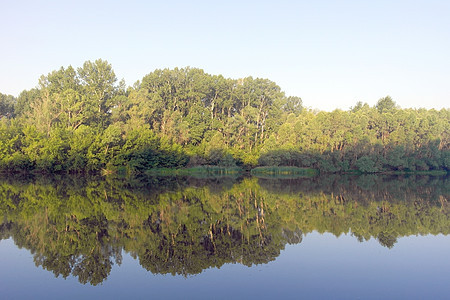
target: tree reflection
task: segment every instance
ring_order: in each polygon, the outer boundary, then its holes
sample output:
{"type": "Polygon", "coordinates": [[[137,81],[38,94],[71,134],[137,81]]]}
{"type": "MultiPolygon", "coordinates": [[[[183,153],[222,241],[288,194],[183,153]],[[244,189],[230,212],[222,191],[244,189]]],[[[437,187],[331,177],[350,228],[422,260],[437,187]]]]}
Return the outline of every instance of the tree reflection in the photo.
{"type": "Polygon", "coordinates": [[[81,178],[26,180],[5,180],[0,182],[0,211],[5,219],[0,225],[0,239],[12,237],[17,245],[30,250],[37,265],[61,277],[76,276],[81,283],[100,284],[108,277],[114,264],[121,265],[123,251],[130,253],[147,270],[153,273],[189,276],[212,267],[219,267],[227,263],[238,263],[248,266],[266,263],[277,258],[286,244],[302,243],[303,235],[313,231],[333,233],[337,236],[350,232],[361,242],[374,238],[383,246],[392,248],[399,237],[420,234],[448,234],[450,229],[448,194],[448,179],[431,177],[391,178],[371,176],[367,177],[328,177],[324,180],[315,178],[311,179],[270,180],[253,178],[240,179],[235,182],[213,180],[150,178],[145,181],[115,180],[96,180],[81,178]]]}

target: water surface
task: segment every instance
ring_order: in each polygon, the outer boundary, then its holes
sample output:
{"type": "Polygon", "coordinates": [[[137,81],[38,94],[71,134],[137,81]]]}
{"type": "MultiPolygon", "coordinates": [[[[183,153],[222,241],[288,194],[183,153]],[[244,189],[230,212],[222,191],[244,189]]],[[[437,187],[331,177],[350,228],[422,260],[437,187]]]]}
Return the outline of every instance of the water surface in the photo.
{"type": "Polygon", "coordinates": [[[445,299],[449,293],[450,263],[447,257],[450,252],[449,186],[447,177],[391,177],[363,176],[281,180],[254,178],[224,178],[204,180],[192,178],[172,178],[133,180],[73,178],[3,179],[0,184],[0,211],[4,218],[0,225],[0,293],[7,298],[96,298],[100,297],[175,298],[333,298],[337,299],[424,298],[445,299]]]}

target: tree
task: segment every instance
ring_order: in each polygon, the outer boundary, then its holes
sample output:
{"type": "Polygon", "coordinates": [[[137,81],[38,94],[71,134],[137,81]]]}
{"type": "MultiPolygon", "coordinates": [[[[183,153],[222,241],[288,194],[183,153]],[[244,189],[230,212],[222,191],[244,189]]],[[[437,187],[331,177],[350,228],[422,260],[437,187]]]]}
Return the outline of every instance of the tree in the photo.
{"type": "Polygon", "coordinates": [[[15,112],[16,116],[23,116],[30,112],[31,110],[31,104],[35,102],[40,96],[40,90],[37,88],[36,88],[29,90],[25,90],[20,93],[16,103],[15,106],[15,112]]]}
{"type": "Polygon", "coordinates": [[[396,104],[392,99],[390,96],[386,96],[386,97],[379,99],[375,107],[378,111],[381,114],[385,112],[393,110],[395,107],[396,109],[396,104]]]}
{"type": "Polygon", "coordinates": [[[286,113],[294,113],[297,117],[303,110],[303,105],[302,100],[300,97],[294,96],[290,96],[286,98],[286,101],[282,108],[286,113]]]}
{"type": "Polygon", "coordinates": [[[96,171],[107,168],[145,172],[147,168],[163,167],[179,167],[185,165],[189,153],[191,164],[244,165],[248,167],[259,164],[268,165],[272,164],[318,168],[327,172],[344,172],[354,170],[365,172],[378,172],[394,170],[447,170],[450,145],[450,112],[447,108],[440,111],[421,109],[400,109],[389,95],[380,99],[374,107],[358,101],[349,111],[336,110],[329,112],[308,110],[303,107],[301,97],[287,97],[276,83],[262,78],[227,79],[220,75],[210,75],[200,69],[188,67],[153,71],[126,90],[123,82],[118,82],[111,65],[100,59],[93,62],[87,60],[81,68],[63,67],[40,77],[38,88],[22,92],[17,99],[0,93],[0,149],[2,165],[6,170],[14,170],[17,165],[24,164],[17,169],[39,169],[75,172],[96,171]]]}
{"type": "Polygon", "coordinates": [[[16,102],[16,98],[10,95],[7,95],[0,93],[0,119],[5,118],[3,117],[10,118],[14,116],[14,110],[16,102]]]}
{"type": "Polygon", "coordinates": [[[119,91],[119,87],[116,85],[117,79],[111,65],[106,61],[99,59],[94,62],[88,61],[84,63],[82,68],[78,68],[78,73],[83,87],[83,91],[86,96],[86,101],[96,107],[96,113],[92,117],[91,122],[98,122],[103,126],[107,126],[107,120],[112,108],[115,106],[114,100],[119,91]]]}
{"type": "Polygon", "coordinates": [[[361,102],[363,101],[358,101],[355,106],[350,108],[351,112],[355,113],[356,112],[361,110],[362,109],[367,108],[370,106],[366,103],[361,102]]]}
{"type": "Polygon", "coordinates": [[[356,163],[356,168],[357,166],[358,170],[364,173],[374,173],[380,170],[376,167],[376,162],[372,157],[366,156],[362,156],[364,157],[359,158],[356,163]]]}

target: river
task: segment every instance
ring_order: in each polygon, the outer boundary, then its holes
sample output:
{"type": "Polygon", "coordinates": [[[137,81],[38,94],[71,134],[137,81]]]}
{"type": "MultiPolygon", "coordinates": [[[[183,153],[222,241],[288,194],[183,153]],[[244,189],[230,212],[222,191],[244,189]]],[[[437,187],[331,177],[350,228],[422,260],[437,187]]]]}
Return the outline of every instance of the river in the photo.
{"type": "Polygon", "coordinates": [[[445,299],[450,293],[450,235],[450,186],[448,177],[418,176],[330,176],[285,179],[248,177],[195,178],[191,177],[99,178],[66,176],[21,178],[14,176],[0,178],[0,212],[3,217],[0,223],[0,295],[4,298],[117,298],[274,299],[400,299],[445,299]]]}

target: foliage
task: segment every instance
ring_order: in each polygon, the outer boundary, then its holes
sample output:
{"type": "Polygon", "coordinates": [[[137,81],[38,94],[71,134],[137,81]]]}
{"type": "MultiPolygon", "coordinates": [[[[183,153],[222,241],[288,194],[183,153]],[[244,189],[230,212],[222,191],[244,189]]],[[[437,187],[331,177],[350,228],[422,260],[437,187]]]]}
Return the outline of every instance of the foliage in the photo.
{"type": "Polygon", "coordinates": [[[450,171],[450,110],[400,109],[389,95],[380,99],[374,107],[359,102],[348,111],[316,112],[303,107],[301,98],[294,96],[287,97],[277,84],[267,79],[247,77],[240,79],[231,79],[209,74],[200,69],[190,68],[156,70],[148,74],[131,87],[126,87],[123,81],[119,82],[110,64],[106,61],[99,59],[93,62],[87,60],[81,68],[63,67],[40,78],[37,88],[22,92],[18,98],[0,94],[0,170],[8,172],[83,173],[111,173],[124,171],[129,174],[139,174],[154,168],[176,168],[200,166],[241,167],[245,169],[260,166],[313,168],[325,173],[359,172],[366,173],[383,172],[450,171]]]}
{"type": "Polygon", "coordinates": [[[0,119],[5,118],[10,118],[14,116],[14,109],[16,101],[15,97],[14,97],[10,95],[5,95],[1,93],[0,94],[0,119]]]}

